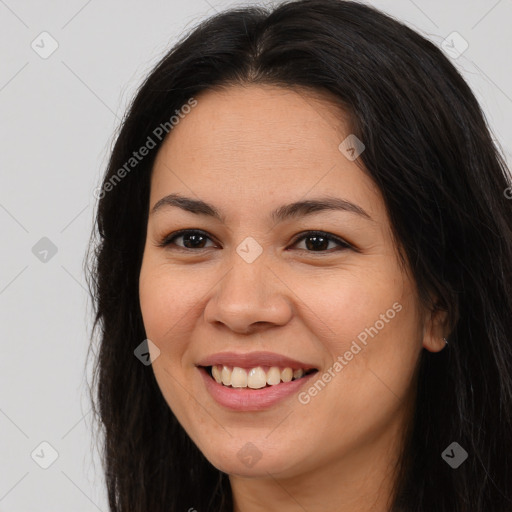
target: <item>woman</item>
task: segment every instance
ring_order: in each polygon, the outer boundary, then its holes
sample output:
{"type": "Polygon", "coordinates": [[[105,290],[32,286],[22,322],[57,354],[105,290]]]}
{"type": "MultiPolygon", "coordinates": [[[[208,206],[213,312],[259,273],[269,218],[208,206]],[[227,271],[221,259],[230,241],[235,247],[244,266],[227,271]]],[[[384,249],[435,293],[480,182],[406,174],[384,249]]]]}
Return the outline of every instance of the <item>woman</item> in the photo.
{"type": "Polygon", "coordinates": [[[369,7],[339,0],[301,0],[281,5],[270,12],[254,7],[226,11],[201,24],[165,56],[143,83],[119,132],[98,197],[97,234],[90,277],[100,338],[96,377],[98,414],[104,434],[104,459],[111,511],[368,511],[475,512],[512,510],[512,348],[512,209],[505,192],[511,184],[505,163],[494,146],[479,105],[463,79],[440,50],[406,26],[369,7]]]}

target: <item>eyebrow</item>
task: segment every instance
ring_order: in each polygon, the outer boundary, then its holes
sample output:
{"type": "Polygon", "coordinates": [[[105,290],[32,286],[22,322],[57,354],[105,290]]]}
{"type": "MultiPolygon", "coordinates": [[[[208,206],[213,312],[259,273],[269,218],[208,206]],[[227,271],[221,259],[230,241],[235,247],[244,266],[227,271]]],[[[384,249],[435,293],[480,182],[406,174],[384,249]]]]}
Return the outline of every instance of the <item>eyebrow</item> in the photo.
{"type": "MultiPolygon", "coordinates": [[[[359,206],[344,199],[330,196],[325,196],[313,199],[300,201],[278,207],[270,214],[270,218],[276,223],[282,222],[288,219],[306,216],[319,212],[332,210],[350,212],[358,215],[371,221],[374,221],[367,212],[359,206]]],[[[150,213],[151,215],[161,210],[165,207],[177,207],[197,215],[209,216],[214,218],[225,224],[226,220],[220,211],[214,206],[204,201],[182,196],[181,194],[174,193],[162,198],[154,205],[150,213]]]]}

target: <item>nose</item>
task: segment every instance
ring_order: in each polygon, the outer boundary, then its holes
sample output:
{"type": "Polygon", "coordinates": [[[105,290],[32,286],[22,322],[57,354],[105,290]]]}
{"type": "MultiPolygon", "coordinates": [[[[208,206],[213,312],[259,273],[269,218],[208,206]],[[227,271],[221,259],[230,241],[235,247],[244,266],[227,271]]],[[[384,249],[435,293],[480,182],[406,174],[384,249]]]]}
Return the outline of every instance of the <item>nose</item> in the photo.
{"type": "Polygon", "coordinates": [[[261,257],[251,263],[247,263],[235,253],[232,266],[213,290],[212,295],[205,306],[204,317],[206,322],[227,328],[236,333],[247,334],[277,326],[282,326],[289,322],[293,313],[293,309],[290,290],[280,277],[277,269],[269,266],[265,258],[261,257]]]}

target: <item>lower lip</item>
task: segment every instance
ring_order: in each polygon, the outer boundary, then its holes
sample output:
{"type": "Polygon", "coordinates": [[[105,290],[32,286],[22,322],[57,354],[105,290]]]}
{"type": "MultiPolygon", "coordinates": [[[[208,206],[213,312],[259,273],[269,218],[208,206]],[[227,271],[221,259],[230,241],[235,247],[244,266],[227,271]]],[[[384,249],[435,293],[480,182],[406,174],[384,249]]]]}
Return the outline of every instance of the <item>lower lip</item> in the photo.
{"type": "Polygon", "coordinates": [[[268,408],[295,393],[311,379],[318,372],[314,372],[296,380],[259,389],[241,388],[231,388],[218,383],[212,378],[204,367],[198,368],[204,380],[207,389],[215,401],[222,406],[233,410],[242,411],[258,411],[268,408]]]}

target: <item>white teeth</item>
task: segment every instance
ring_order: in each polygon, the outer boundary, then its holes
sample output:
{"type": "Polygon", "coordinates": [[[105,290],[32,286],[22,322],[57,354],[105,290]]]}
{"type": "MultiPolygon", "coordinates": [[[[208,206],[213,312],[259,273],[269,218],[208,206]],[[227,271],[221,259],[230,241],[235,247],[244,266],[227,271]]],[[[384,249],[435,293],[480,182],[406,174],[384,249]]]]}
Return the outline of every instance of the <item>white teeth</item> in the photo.
{"type": "Polygon", "coordinates": [[[216,382],[220,384],[222,382],[221,371],[220,371],[218,366],[216,365],[215,364],[212,368],[212,375],[216,382]]]}
{"type": "Polygon", "coordinates": [[[267,383],[266,380],[266,375],[264,371],[261,367],[257,367],[250,370],[247,376],[247,386],[253,389],[257,389],[265,387],[267,383]]]}
{"type": "MultiPolygon", "coordinates": [[[[231,386],[240,388],[241,387],[247,387],[248,383],[248,377],[247,372],[243,369],[238,367],[234,367],[231,376],[231,386]]],[[[252,385],[248,387],[253,387],[252,385]]]]}
{"type": "Polygon", "coordinates": [[[231,384],[231,374],[232,372],[225,366],[222,367],[221,375],[222,383],[226,386],[230,386],[231,384]]]}
{"type": "Polygon", "coordinates": [[[301,378],[304,374],[304,370],[302,369],[298,369],[293,371],[293,378],[296,379],[301,378]]]}
{"type": "Polygon", "coordinates": [[[267,373],[267,378],[266,380],[268,385],[276,385],[280,383],[281,381],[281,373],[278,367],[271,367],[267,373]]]}
{"type": "Polygon", "coordinates": [[[231,370],[230,367],[223,365],[214,365],[212,368],[212,375],[217,383],[236,388],[244,388],[259,389],[264,388],[267,384],[270,386],[278,385],[282,382],[288,382],[303,377],[305,373],[304,369],[293,369],[288,367],[281,369],[275,366],[269,368],[266,374],[262,367],[258,366],[248,371],[243,368],[235,367],[231,370]]]}
{"type": "Polygon", "coordinates": [[[281,380],[284,382],[289,382],[292,380],[293,376],[293,370],[290,368],[286,368],[281,371],[281,380]]]}

